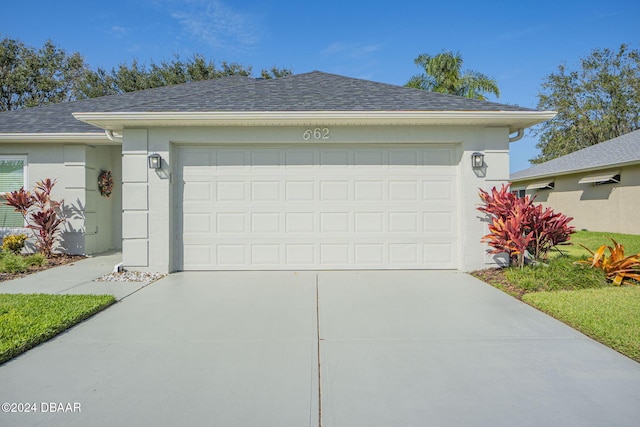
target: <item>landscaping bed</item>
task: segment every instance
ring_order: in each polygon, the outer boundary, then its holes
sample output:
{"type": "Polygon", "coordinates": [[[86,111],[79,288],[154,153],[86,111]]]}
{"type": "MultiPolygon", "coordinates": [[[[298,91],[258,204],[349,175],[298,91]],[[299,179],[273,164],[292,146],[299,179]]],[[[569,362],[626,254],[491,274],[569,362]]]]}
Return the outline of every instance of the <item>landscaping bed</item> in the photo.
{"type": "MultiPolygon", "coordinates": [[[[2,263],[0,261],[0,282],[10,280],[48,269],[63,265],[72,263],[87,258],[82,255],[57,254],[48,259],[44,259],[42,263],[29,265],[25,271],[8,271],[2,267],[2,263]]],[[[21,257],[25,256],[20,255],[21,257]]]]}
{"type": "Polygon", "coordinates": [[[613,286],[602,270],[575,263],[586,258],[589,253],[579,243],[594,250],[602,244],[611,245],[610,236],[625,246],[627,254],[640,253],[640,236],[580,231],[571,236],[572,246],[562,246],[562,252],[550,256],[547,263],[533,266],[498,268],[476,271],[471,274],[483,281],[562,321],[594,339],[635,360],[640,362],[640,283],[631,280],[620,286],[613,286]]]}

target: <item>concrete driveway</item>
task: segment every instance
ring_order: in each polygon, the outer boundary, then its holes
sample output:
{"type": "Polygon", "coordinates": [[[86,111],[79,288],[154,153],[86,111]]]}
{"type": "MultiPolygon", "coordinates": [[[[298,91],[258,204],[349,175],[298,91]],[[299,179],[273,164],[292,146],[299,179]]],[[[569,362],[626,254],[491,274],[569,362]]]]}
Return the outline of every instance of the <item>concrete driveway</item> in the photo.
{"type": "Polygon", "coordinates": [[[570,328],[463,273],[451,271],[384,271],[380,272],[265,272],[177,273],[144,288],[55,339],[0,367],[0,402],[36,404],[37,413],[0,413],[0,425],[98,425],[327,426],[637,426],[640,419],[640,365],[589,339],[570,328]]]}

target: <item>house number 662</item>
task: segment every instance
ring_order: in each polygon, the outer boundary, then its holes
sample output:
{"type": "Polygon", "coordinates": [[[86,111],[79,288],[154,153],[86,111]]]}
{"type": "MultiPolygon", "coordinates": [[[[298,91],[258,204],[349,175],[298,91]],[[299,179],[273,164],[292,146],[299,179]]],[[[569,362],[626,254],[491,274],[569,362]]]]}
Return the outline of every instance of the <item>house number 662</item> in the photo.
{"type": "Polygon", "coordinates": [[[313,139],[316,140],[328,140],[330,137],[330,132],[329,128],[315,128],[313,129],[306,129],[303,133],[303,139],[306,141],[313,139]]]}

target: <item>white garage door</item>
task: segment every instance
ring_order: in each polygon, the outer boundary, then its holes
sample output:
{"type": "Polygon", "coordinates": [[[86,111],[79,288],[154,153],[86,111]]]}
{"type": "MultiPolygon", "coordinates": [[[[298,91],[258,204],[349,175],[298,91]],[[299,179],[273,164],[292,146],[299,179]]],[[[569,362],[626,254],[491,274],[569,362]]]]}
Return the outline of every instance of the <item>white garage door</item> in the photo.
{"type": "Polygon", "coordinates": [[[182,249],[178,261],[184,270],[387,269],[421,269],[456,268],[457,238],[456,193],[457,159],[455,146],[425,146],[382,148],[372,146],[310,147],[301,148],[289,147],[206,147],[184,146],[179,149],[179,165],[176,178],[177,185],[179,245],[182,249]]]}

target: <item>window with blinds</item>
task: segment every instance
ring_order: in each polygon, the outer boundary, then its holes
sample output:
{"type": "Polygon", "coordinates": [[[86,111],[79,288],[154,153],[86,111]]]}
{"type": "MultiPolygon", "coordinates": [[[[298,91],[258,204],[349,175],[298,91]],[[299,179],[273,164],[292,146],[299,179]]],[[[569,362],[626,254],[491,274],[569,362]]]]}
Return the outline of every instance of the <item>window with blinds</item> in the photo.
{"type": "Polygon", "coordinates": [[[21,213],[15,212],[13,208],[5,204],[4,195],[12,191],[18,190],[25,185],[25,173],[26,159],[22,158],[0,158],[0,227],[24,227],[24,221],[21,213]]]}

